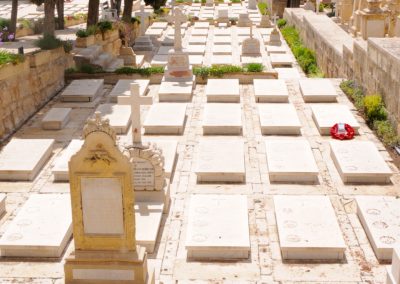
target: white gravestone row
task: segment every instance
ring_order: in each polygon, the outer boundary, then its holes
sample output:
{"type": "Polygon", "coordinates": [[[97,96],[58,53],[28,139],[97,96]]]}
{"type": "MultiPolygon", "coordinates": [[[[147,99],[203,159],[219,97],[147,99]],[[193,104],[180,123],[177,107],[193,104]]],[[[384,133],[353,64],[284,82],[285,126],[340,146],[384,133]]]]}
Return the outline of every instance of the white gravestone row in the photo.
{"type": "Polygon", "coordinates": [[[301,124],[299,119],[295,108],[292,104],[288,104],[284,103],[280,104],[274,103],[276,104],[258,104],[258,108],[260,120],[261,131],[263,135],[301,135],[301,124]]]}
{"type": "Polygon", "coordinates": [[[241,108],[240,104],[234,104],[212,103],[207,103],[204,107],[204,116],[202,120],[203,135],[241,135],[242,131],[242,121],[241,108]]]}
{"type": "Polygon", "coordinates": [[[103,92],[104,79],[83,79],[79,80],[73,80],[65,89],[61,94],[61,100],[67,102],[90,102],[92,101],[103,92]]]}
{"type": "Polygon", "coordinates": [[[186,112],[187,104],[183,103],[159,103],[151,106],[146,118],[143,124],[145,130],[145,134],[155,134],[182,135],[184,130],[186,119],[186,112]]]}

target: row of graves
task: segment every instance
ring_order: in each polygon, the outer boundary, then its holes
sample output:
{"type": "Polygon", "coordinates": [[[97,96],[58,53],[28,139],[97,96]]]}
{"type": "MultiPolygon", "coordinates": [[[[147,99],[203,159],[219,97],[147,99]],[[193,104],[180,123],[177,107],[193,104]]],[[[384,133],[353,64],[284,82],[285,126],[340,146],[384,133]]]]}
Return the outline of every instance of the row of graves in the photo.
{"type": "MultiPolygon", "coordinates": [[[[0,186],[29,180],[39,186],[45,166],[51,172],[52,181],[43,187],[61,183],[70,188],[64,193],[32,193],[13,217],[8,214],[0,240],[1,258],[27,258],[37,260],[62,257],[73,233],[73,248],[64,258],[65,283],[155,283],[154,268],[148,265],[148,255],[157,252],[157,241],[162,233],[162,215],[170,216],[169,205],[172,194],[170,185],[176,175],[175,167],[182,153],[175,136],[188,136],[188,114],[196,105],[202,116],[192,116],[190,122],[199,125],[200,134],[192,137],[195,149],[190,170],[196,177],[196,184],[247,184],[250,169],[246,163],[248,133],[244,131],[248,121],[244,114],[249,103],[257,120],[256,126],[262,134],[259,142],[264,149],[259,156],[267,164],[267,169],[260,174],[268,180],[268,185],[317,185],[322,183],[322,173],[303,123],[298,110],[303,107],[310,111],[318,139],[329,148],[330,157],[324,157],[323,163],[332,162],[334,173],[340,176],[342,186],[357,185],[395,184],[394,171],[388,164],[375,144],[364,137],[360,124],[349,107],[340,100],[336,89],[330,79],[304,79],[287,81],[280,79],[254,79],[253,84],[243,87],[237,79],[209,79],[205,86],[196,86],[188,53],[176,39],[173,50],[168,53],[165,74],[158,88],[149,87],[149,80],[120,80],[106,96],[103,79],[76,80],[67,86],[57,98],[57,103],[46,113],[41,121],[40,139],[12,138],[0,153],[0,186]],[[83,128],[82,139],[72,140],[55,158],[51,157],[57,140],[50,136],[71,128],[69,133],[81,132],[80,111],[86,108],[91,116],[83,128]],[[329,138],[329,128],[337,122],[350,124],[355,130],[358,137],[350,141],[339,141],[329,138]],[[298,87],[298,98],[288,90],[293,83],[298,87]],[[148,107],[148,112],[142,124],[141,105],[148,107]],[[46,166],[51,158],[51,167],[46,166]],[[164,139],[158,137],[174,135],[164,139]]],[[[243,194],[210,194],[201,193],[187,195],[184,247],[188,261],[232,262],[251,259],[252,247],[250,236],[248,196],[243,194]]],[[[330,198],[324,195],[278,195],[273,195],[274,217],[279,237],[279,247],[283,260],[343,262],[349,249],[330,198]]],[[[394,197],[376,196],[356,196],[357,214],[378,260],[391,260],[394,247],[399,246],[400,234],[399,226],[400,202],[394,197]]],[[[388,278],[398,282],[399,266],[395,256],[392,268],[388,269],[388,278]]],[[[5,211],[6,194],[0,194],[0,210],[5,211]]],[[[175,13],[175,22],[184,21],[181,12],[178,8],[175,13]]],[[[181,36],[179,28],[173,32],[178,40],[181,36]]]]}

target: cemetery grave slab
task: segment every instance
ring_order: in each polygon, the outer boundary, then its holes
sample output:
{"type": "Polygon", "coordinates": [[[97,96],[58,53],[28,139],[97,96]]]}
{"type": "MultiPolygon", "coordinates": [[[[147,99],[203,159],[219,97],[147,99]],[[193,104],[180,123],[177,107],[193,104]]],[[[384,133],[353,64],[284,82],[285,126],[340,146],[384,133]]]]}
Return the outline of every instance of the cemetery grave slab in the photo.
{"type": "Polygon", "coordinates": [[[317,102],[315,103],[324,102],[336,102],[337,93],[332,83],[329,79],[312,78],[303,79],[299,80],[299,84],[301,93],[305,102],[317,102]]]}
{"type": "Polygon", "coordinates": [[[297,195],[295,196],[274,196],[275,213],[279,236],[279,241],[283,259],[296,260],[309,260],[313,259],[318,260],[343,260],[346,247],[334,210],[328,196],[301,196],[297,195]]]}
{"type": "Polygon", "coordinates": [[[321,135],[330,135],[330,129],[337,123],[345,123],[351,125],[357,134],[360,126],[349,109],[346,105],[334,104],[316,104],[311,106],[313,119],[321,135]]]}
{"type": "Polygon", "coordinates": [[[203,135],[241,135],[242,131],[242,127],[241,108],[240,104],[209,103],[204,105],[204,117],[202,121],[203,135]]]}
{"type": "Polygon", "coordinates": [[[102,93],[104,84],[104,79],[82,79],[78,80],[73,80],[65,89],[61,94],[61,100],[65,102],[89,102],[93,101],[96,97],[102,93]]]}
{"type": "Polygon", "coordinates": [[[266,139],[265,141],[269,178],[271,182],[283,182],[306,183],[315,183],[318,179],[318,168],[312,151],[310,145],[306,139],[266,139]]]}
{"type": "Polygon", "coordinates": [[[380,184],[381,183],[390,183],[390,177],[392,176],[392,172],[379,152],[373,142],[367,141],[330,141],[331,156],[340,175],[344,183],[380,184]]]}
{"type": "Polygon", "coordinates": [[[238,259],[248,259],[250,251],[249,224],[248,217],[247,197],[244,195],[228,195],[200,194],[191,196],[190,201],[189,213],[185,246],[187,250],[187,255],[189,259],[202,259],[206,260],[215,259],[223,260],[238,259]]]}
{"type": "Polygon", "coordinates": [[[191,34],[191,36],[207,36],[209,32],[208,29],[192,29],[191,34]]]}
{"type": "Polygon", "coordinates": [[[6,211],[6,194],[2,193],[0,193],[0,219],[6,211]]]}
{"type": "Polygon", "coordinates": [[[261,131],[263,135],[301,135],[301,123],[297,115],[295,107],[291,104],[258,104],[258,108],[260,120],[261,131]]]}
{"type": "Polygon", "coordinates": [[[181,135],[184,130],[186,118],[186,110],[187,104],[183,103],[159,103],[151,106],[146,118],[143,124],[145,130],[145,134],[172,134],[181,135]]]}
{"type": "Polygon", "coordinates": [[[17,215],[7,227],[5,232],[0,240],[0,250],[2,256],[25,257],[60,257],[72,235],[72,228],[71,205],[69,194],[32,194],[19,211],[17,215]]]}
{"type": "Polygon", "coordinates": [[[162,81],[159,90],[158,95],[159,93],[159,101],[162,102],[190,102],[192,99],[192,94],[194,85],[193,81],[179,82],[166,81],[162,81]]]}
{"type": "Polygon", "coordinates": [[[202,55],[204,54],[206,50],[206,46],[204,45],[188,45],[186,51],[191,55],[202,55]]]}
{"type": "Polygon", "coordinates": [[[270,61],[273,67],[282,66],[292,66],[293,62],[292,56],[288,54],[272,53],[268,56],[270,56],[270,61]]]}
{"type": "Polygon", "coordinates": [[[213,45],[212,52],[214,54],[224,54],[231,55],[232,53],[232,46],[230,45],[213,45]]]}
{"type": "Polygon", "coordinates": [[[219,55],[213,54],[211,58],[211,65],[231,65],[233,64],[233,60],[232,55],[219,55]]]}
{"type": "Polygon", "coordinates": [[[216,139],[208,138],[202,138],[199,143],[199,148],[197,160],[197,167],[195,171],[197,175],[197,182],[199,183],[203,182],[222,183],[241,183],[245,182],[244,146],[243,140],[239,139],[225,139],[220,138],[216,139]]]}
{"type": "Polygon", "coordinates": [[[68,163],[72,155],[73,155],[79,151],[83,144],[83,140],[75,139],[73,139],[65,149],[64,149],[59,157],[56,157],[52,171],[54,178],[55,181],[69,181],[69,178],[68,163]]]}
{"type": "Polygon", "coordinates": [[[70,118],[70,116],[71,108],[51,108],[47,113],[42,120],[42,128],[46,130],[61,130],[68,122],[70,118]]]}
{"type": "Polygon", "coordinates": [[[231,102],[236,103],[240,102],[239,87],[239,79],[208,79],[206,88],[205,93],[207,98],[207,102],[231,102]]]}
{"type": "Polygon", "coordinates": [[[125,134],[128,130],[130,124],[131,118],[131,108],[129,105],[107,104],[99,105],[96,111],[99,111],[104,119],[108,119],[111,126],[116,132],[118,134],[125,134]]]}
{"type": "Polygon", "coordinates": [[[400,200],[399,200],[392,196],[356,196],[357,210],[357,214],[378,260],[382,261],[392,259],[393,248],[400,245],[400,232],[398,229],[400,225],[400,200]]]}
{"type": "Polygon", "coordinates": [[[281,54],[285,54],[287,51],[286,47],[282,46],[266,45],[266,50],[269,55],[272,54],[276,53],[281,54]]]}
{"type": "MultiPolygon", "coordinates": [[[[135,83],[139,84],[139,92],[140,96],[144,96],[149,99],[147,100],[149,105],[153,103],[153,99],[152,96],[148,96],[149,86],[150,80],[134,79],[135,80],[125,79],[120,79],[110,92],[109,96],[112,103],[125,104],[129,105],[129,99],[131,94],[130,89],[130,85],[131,83],[135,83]]],[[[145,102],[142,103],[145,104],[145,102]]]]}
{"type": "Polygon", "coordinates": [[[0,153],[0,180],[24,180],[29,181],[34,179],[50,157],[52,153],[52,147],[54,143],[54,139],[17,139],[13,138],[2,150],[0,153]]]}
{"type": "Polygon", "coordinates": [[[205,45],[207,42],[207,36],[191,36],[188,41],[189,44],[192,45],[205,45]]]}
{"type": "Polygon", "coordinates": [[[231,34],[231,29],[229,28],[215,28],[214,31],[214,37],[215,35],[214,39],[214,41],[216,37],[225,36],[230,36],[231,34]]]}
{"type": "Polygon", "coordinates": [[[289,96],[287,87],[285,81],[280,79],[272,80],[274,79],[254,79],[253,81],[254,91],[256,102],[270,102],[279,103],[284,102],[282,103],[288,102],[288,96],[289,96]]]}
{"type": "Polygon", "coordinates": [[[232,38],[229,36],[215,36],[213,40],[214,45],[225,45],[223,46],[231,45],[232,43],[232,38]]]}
{"type": "Polygon", "coordinates": [[[195,22],[193,26],[196,29],[207,29],[207,31],[210,25],[209,22],[195,22]]]}

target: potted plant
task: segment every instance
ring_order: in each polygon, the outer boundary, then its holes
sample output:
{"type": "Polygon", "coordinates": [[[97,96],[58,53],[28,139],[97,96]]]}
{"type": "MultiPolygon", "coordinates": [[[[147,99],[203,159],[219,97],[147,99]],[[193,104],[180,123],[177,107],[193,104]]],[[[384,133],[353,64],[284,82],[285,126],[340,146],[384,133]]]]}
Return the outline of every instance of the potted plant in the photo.
{"type": "Polygon", "coordinates": [[[95,43],[95,39],[94,36],[89,29],[86,30],[82,29],[81,29],[76,32],[77,39],[76,37],[76,47],[85,48],[95,43]]]}

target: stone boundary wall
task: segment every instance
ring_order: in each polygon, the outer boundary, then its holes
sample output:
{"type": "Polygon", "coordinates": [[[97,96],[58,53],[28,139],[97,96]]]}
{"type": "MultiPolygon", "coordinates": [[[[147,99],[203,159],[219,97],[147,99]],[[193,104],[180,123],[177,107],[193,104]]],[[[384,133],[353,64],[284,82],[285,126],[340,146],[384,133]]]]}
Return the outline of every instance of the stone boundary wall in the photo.
{"type": "Polygon", "coordinates": [[[389,113],[389,117],[392,122],[400,134],[400,109],[399,105],[400,99],[400,38],[371,38],[367,41],[353,38],[328,17],[321,14],[318,15],[310,11],[307,11],[301,8],[285,8],[284,17],[287,21],[289,25],[293,25],[299,30],[300,36],[306,46],[316,52],[317,61],[320,68],[327,77],[352,79],[365,89],[367,94],[378,93],[382,95],[389,113]]]}
{"type": "Polygon", "coordinates": [[[16,65],[7,65],[0,68],[0,143],[4,140],[52,98],[64,85],[64,71],[69,60],[62,47],[53,50],[40,52],[26,55],[24,62],[16,65]]]}

